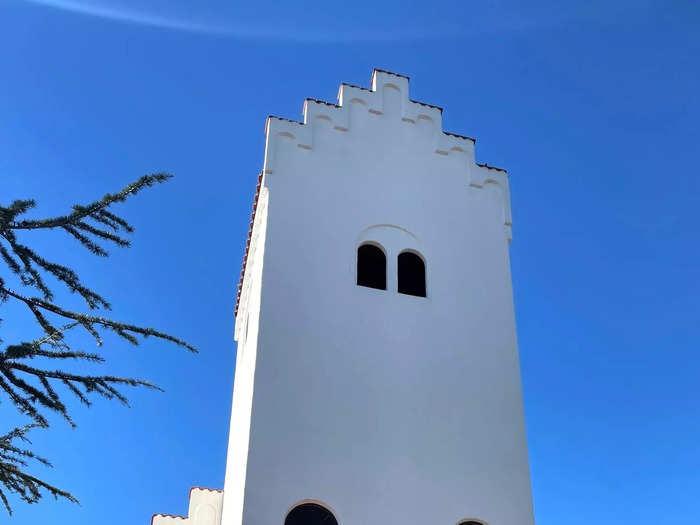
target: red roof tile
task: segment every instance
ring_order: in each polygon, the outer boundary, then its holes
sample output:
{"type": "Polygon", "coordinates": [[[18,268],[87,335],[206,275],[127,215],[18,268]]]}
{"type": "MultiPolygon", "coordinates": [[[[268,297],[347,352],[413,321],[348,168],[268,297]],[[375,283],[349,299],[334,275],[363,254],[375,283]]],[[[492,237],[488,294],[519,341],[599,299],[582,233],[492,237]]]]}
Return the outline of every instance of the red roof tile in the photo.
{"type": "Polygon", "coordinates": [[[488,168],[486,169],[491,169],[507,173],[507,170],[486,164],[487,163],[477,163],[476,162],[477,166],[488,168]]]}
{"type": "Polygon", "coordinates": [[[261,172],[258,177],[251,215],[251,219],[249,224],[249,228],[243,260],[242,268],[238,286],[234,316],[237,316],[239,307],[244,277],[246,268],[252,235],[254,220],[257,208],[263,175],[261,172]]]}
{"type": "Polygon", "coordinates": [[[157,517],[166,517],[184,520],[188,518],[186,516],[182,516],[169,514],[159,513],[157,513],[152,515],[151,521],[151,525],[153,525],[154,519],[157,517]]]}

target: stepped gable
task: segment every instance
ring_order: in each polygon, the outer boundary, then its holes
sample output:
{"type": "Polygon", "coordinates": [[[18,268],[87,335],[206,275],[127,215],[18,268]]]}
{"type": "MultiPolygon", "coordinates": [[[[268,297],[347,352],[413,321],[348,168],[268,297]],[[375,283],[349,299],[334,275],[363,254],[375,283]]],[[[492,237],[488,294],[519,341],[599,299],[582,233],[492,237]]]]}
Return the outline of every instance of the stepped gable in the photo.
{"type": "Polygon", "coordinates": [[[385,92],[401,98],[400,108],[392,108],[407,126],[423,125],[434,131],[425,136],[434,154],[446,157],[454,157],[465,163],[465,171],[470,186],[480,188],[492,183],[502,192],[504,201],[504,225],[508,241],[512,239],[511,226],[510,197],[506,170],[483,163],[476,162],[474,156],[475,138],[442,130],[442,107],[414,100],[409,97],[409,76],[374,68],[371,78],[371,88],[365,88],[342,82],[338,91],[338,103],[332,103],[312,98],[305,99],[303,106],[303,121],[297,121],[272,115],[268,116],[265,127],[268,143],[263,172],[258,177],[249,229],[238,287],[234,316],[238,314],[252,239],[256,212],[261,188],[265,181],[265,176],[274,172],[274,158],[270,157],[271,140],[289,140],[301,150],[313,150],[314,126],[323,125],[341,133],[351,131],[350,115],[351,107],[358,105],[372,115],[392,117],[385,110],[385,92]]]}

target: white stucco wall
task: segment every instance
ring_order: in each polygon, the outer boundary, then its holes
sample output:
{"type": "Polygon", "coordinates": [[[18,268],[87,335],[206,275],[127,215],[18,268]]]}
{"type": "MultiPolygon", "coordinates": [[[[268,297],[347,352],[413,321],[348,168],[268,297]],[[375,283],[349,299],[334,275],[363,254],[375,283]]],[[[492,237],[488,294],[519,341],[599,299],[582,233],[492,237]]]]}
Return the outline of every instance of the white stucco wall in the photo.
{"type": "Polygon", "coordinates": [[[193,487],[190,491],[189,496],[188,516],[177,516],[166,514],[153,514],[151,521],[151,525],[219,525],[221,522],[221,516],[223,500],[223,492],[220,490],[197,487],[193,487]]]}
{"type": "Polygon", "coordinates": [[[241,307],[238,311],[236,321],[236,338],[238,342],[236,358],[236,366],[227,458],[225,475],[226,501],[223,523],[241,523],[249,441],[254,378],[258,345],[261,290],[261,282],[267,223],[268,199],[268,190],[264,187],[260,189],[247,259],[245,279],[241,295],[241,307]]]}
{"type": "Polygon", "coordinates": [[[533,525],[533,517],[509,263],[510,207],[506,173],[475,164],[473,140],[443,133],[440,109],[410,101],[407,78],[375,70],[371,91],[343,85],[339,93],[340,107],[307,100],[304,106],[304,125],[275,118],[268,119],[263,185],[265,213],[257,213],[236,327],[238,354],[222,525],[281,525],[291,506],[304,499],[319,500],[331,508],[342,525],[403,524],[453,525],[464,518],[476,518],[490,525],[533,525]],[[387,292],[355,285],[356,248],[363,241],[379,242],[388,254],[387,292]],[[396,255],[405,248],[418,251],[427,262],[427,299],[396,293],[396,255]]]}

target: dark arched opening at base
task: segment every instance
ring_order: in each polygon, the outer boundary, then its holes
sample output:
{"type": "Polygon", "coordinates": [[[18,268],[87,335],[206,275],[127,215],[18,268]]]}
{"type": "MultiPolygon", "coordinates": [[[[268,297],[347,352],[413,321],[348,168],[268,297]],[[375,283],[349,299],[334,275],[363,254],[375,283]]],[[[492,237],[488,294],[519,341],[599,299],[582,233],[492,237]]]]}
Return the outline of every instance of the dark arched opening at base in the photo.
{"type": "Polygon", "coordinates": [[[323,506],[313,503],[304,503],[295,507],[290,511],[285,520],[284,525],[338,525],[337,521],[331,512],[323,506]]]}

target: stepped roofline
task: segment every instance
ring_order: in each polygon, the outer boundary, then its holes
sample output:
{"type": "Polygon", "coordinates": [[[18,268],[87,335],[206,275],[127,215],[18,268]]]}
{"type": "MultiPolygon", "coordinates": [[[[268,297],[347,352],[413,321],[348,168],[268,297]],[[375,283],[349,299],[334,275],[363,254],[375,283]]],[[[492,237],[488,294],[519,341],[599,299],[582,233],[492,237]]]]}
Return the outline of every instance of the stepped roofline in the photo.
{"type": "MultiPolygon", "coordinates": [[[[350,126],[349,119],[350,107],[354,102],[363,105],[370,114],[380,115],[384,114],[384,93],[386,89],[397,90],[402,97],[401,112],[401,120],[408,125],[416,125],[422,122],[430,122],[438,134],[433,138],[435,155],[448,156],[461,153],[467,156],[475,168],[470,175],[469,185],[482,188],[486,183],[496,183],[504,192],[504,223],[509,241],[511,236],[510,201],[506,170],[484,163],[474,162],[474,152],[475,138],[443,130],[442,125],[442,107],[411,99],[408,95],[410,78],[402,74],[375,68],[371,74],[370,89],[343,82],[339,87],[336,103],[306,97],[303,104],[302,120],[298,121],[273,115],[266,117],[265,132],[268,138],[274,135],[289,137],[300,149],[313,150],[313,128],[319,120],[330,121],[333,128],[340,132],[348,132],[350,126]]],[[[239,281],[234,315],[238,314],[252,238],[258,201],[265,175],[272,172],[274,162],[266,158],[263,171],[259,174],[253,201],[252,211],[239,281]]]]}

